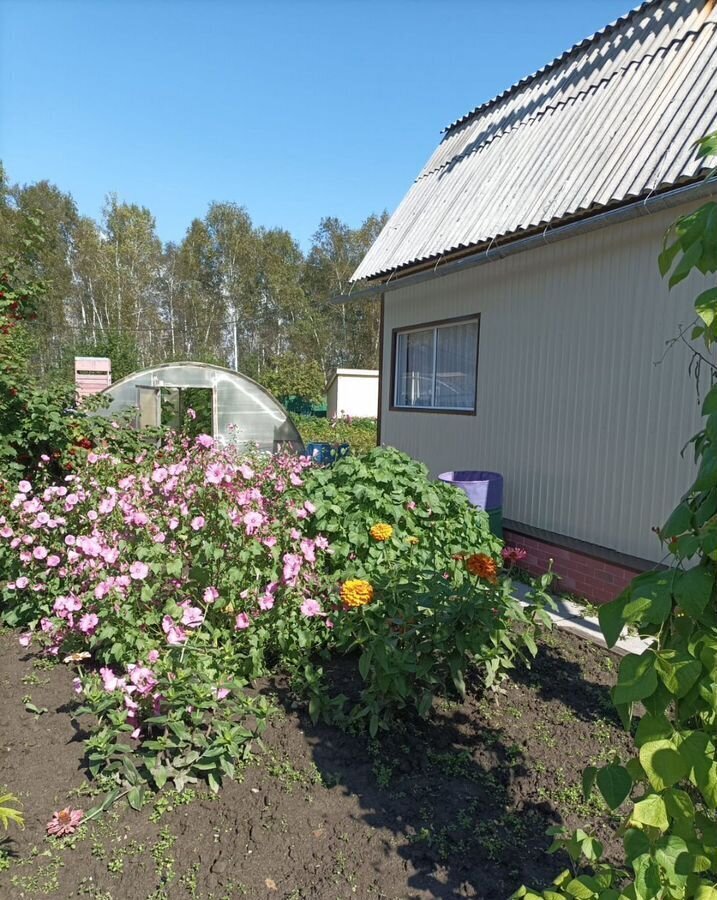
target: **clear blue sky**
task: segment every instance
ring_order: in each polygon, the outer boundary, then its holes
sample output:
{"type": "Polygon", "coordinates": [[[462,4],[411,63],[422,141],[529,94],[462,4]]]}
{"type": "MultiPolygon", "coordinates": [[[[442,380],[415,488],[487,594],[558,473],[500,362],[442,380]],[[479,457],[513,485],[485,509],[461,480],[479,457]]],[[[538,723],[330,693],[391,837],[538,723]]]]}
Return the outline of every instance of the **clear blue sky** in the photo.
{"type": "Polygon", "coordinates": [[[306,248],[322,216],[335,215],[356,226],[368,214],[395,207],[436,144],[441,128],[636,5],[632,0],[343,0],[0,0],[0,156],[12,181],[23,183],[46,178],[73,195],[82,213],[98,218],[106,193],[150,207],[163,240],[179,240],[193,217],[202,216],[213,199],[245,204],[256,224],[287,227],[306,248]]]}

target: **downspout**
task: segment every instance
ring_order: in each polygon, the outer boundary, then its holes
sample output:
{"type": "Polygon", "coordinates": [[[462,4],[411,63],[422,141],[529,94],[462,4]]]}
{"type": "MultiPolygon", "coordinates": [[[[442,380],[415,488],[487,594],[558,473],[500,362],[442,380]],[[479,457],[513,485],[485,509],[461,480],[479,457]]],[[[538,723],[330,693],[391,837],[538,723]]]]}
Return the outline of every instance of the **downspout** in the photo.
{"type": "Polygon", "coordinates": [[[690,200],[702,198],[717,193],[717,180],[710,179],[662,193],[555,228],[546,227],[544,231],[483,250],[477,250],[469,256],[411,275],[392,277],[386,282],[376,283],[366,288],[332,298],[331,303],[341,303],[383,297],[386,293],[473,268],[529,250],[653,213],[678,206],[690,200]]]}

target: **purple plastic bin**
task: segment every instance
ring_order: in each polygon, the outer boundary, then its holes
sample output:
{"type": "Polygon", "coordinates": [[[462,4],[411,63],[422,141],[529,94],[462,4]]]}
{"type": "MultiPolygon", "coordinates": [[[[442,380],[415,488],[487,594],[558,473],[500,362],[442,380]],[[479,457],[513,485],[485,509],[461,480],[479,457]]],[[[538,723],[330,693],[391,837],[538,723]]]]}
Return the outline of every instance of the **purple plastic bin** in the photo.
{"type": "Polygon", "coordinates": [[[469,500],[474,506],[486,510],[493,510],[502,506],[503,476],[497,472],[469,470],[442,472],[438,477],[441,481],[452,484],[465,492],[469,500]]]}

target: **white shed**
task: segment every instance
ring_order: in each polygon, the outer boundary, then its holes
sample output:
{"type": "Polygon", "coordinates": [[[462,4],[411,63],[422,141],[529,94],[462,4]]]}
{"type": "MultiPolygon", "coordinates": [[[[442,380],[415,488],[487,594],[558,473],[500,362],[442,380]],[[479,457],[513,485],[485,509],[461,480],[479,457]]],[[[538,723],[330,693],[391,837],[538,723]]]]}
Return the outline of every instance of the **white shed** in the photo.
{"type": "Polygon", "coordinates": [[[331,418],[339,416],[350,416],[356,418],[376,418],[378,414],[378,396],[379,374],[378,370],[363,369],[337,368],[332,374],[326,386],[327,400],[327,416],[331,418]]]}

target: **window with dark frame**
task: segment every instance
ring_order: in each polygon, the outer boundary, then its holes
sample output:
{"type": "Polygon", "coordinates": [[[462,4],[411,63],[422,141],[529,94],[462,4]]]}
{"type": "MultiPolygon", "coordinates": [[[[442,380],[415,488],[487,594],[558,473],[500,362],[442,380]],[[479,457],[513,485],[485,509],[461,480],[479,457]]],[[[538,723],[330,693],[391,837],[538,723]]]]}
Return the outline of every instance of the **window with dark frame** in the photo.
{"type": "Polygon", "coordinates": [[[394,330],[393,346],[393,375],[392,408],[397,409],[474,413],[476,408],[476,391],[479,327],[479,314],[471,317],[444,321],[394,330]]]}

